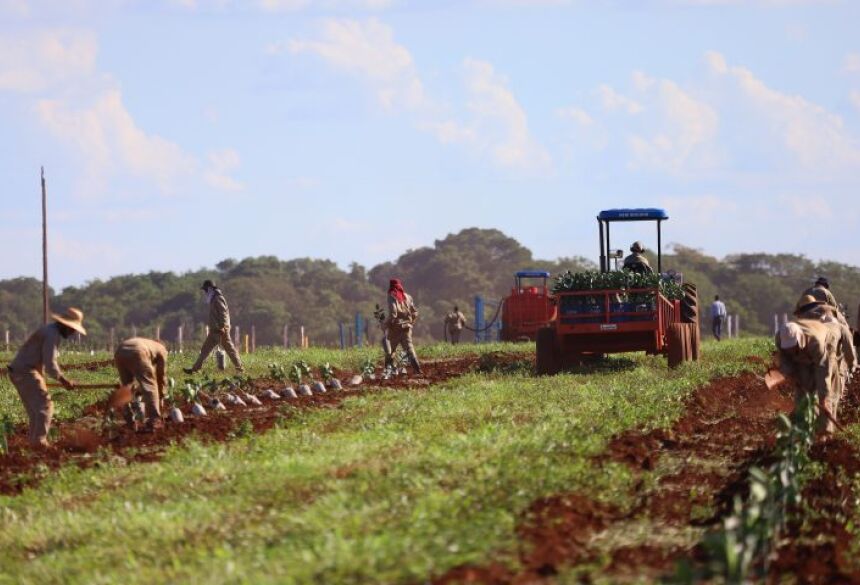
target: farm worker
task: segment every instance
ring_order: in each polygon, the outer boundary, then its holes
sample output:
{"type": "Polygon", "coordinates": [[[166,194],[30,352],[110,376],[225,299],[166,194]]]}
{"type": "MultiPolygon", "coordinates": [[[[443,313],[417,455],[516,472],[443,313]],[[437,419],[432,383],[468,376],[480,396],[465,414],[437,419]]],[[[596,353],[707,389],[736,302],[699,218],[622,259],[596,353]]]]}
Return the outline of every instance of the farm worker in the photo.
{"type": "Polygon", "coordinates": [[[654,272],[647,259],[644,255],[645,249],[641,242],[637,241],[630,246],[631,254],[626,257],[623,262],[623,269],[640,274],[650,274],[654,272]]]}
{"type": "Polygon", "coordinates": [[[825,303],[838,311],[838,304],[833,294],[830,290],[829,280],[825,277],[818,277],[814,283],[813,286],[804,291],[803,295],[810,295],[816,299],[825,303]]]}
{"type": "Polygon", "coordinates": [[[35,447],[48,447],[48,436],[51,425],[53,412],[53,404],[45,382],[45,374],[58,381],[67,390],[73,389],[76,385],[64,376],[57,362],[59,344],[64,339],[69,339],[74,333],[87,334],[83,326],[83,312],[74,308],[69,308],[64,314],[51,314],[52,322],[41,327],[33,333],[19,350],[12,362],[8,367],[11,381],[15,386],[24,405],[29,419],[29,443],[35,447]]]}
{"type": "MultiPolygon", "coordinates": [[[[835,305],[835,299],[833,304],[825,300],[826,296],[820,293],[818,296],[811,294],[804,294],[798,302],[795,314],[799,317],[818,319],[836,328],[840,339],[838,358],[843,379],[843,384],[847,385],[858,361],[855,347],[853,343],[853,335],[844,317],[835,305]]],[[[823,287],[819,290],[825,290],[832,297],[830,291],[823,287]]]]}
{"type": "Polygon", "coordinates": [[[388,304],[388,315],[383,324],[384,333],[382,342],[385,355],[385,365],[390,368],[394,366],[393,353],[399,345],[405,349],[415,374],[423,374],[415,351],[412,339],[412,330],[418,316],[418,311],[411,296],[405,292],[401,282],[397,279],[391,279],[387,298],[388,304]]]}
{"type": "Polygon", "coordinates": [[[204,362],[214,348],[219,345],[223,348],[238,371],[243,373],[244,369],[236,349],[230,336],[231,325],[228,306],[221,290],[210,280],[205,280],[201,288],[204,292],[209,308],[209,332],[204,342],[196,362],[191,368],[184,368],[183,371],[188,374],[193,374],[201,368],[204,362]]]}
{"type": "MultiPolygon", "coordinates": [[[[136,382],[139,390],[143,395],[146,415],[147,419],[145,428],[146,432],[152,432],[162,427],[162,422],[160,417],[161,409],[161,399],[166,385],[167,349],[160,341],[136,337],[125,340],[121,343],[115,353],[114,359],[122,385],[127,385],[136,382]]],[[[130,420],[131,408],[129,404],[127,416],[130,420]]]]}
{"type": "Polygon", "coordinates": [[[714,301],[711,306],[712,328],[713,334],[717,342],[721,340],[722,325],[727,316],[727,312],[725,304],[720,299],[719,295],[715,295],[714,301]]]}
{"type": "Polygon", "coordinates": [[[453,311],[446,315],[444,324],[447,337],[452,344],[458,344],[461,333],[465,325],[466,321],[465,315],[461,312],[457,306],[454,306],[453,311]]]}

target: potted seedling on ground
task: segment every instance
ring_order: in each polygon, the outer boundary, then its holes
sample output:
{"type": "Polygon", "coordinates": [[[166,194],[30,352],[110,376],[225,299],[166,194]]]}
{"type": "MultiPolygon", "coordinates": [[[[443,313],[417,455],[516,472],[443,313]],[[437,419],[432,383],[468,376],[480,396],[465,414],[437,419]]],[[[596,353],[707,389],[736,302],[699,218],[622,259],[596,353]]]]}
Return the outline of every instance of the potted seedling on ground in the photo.
{"type": "Polygon", "coordinates": [[[200,386],[192,383],[186,382],[185,386],[183,390],[183,394],[187,403],[191,404],[191,411],[194,416],[206,416],[207,414],[205,409],[199,401],[200,386]]]}
{"type": "Polygon", "coordinates": [[[252,387],[253,379],[249,376],[236,375],[233,379],[235,385],[238,391],[246,403],[255,406],[262,406],[261,401],[255,396],[244,389],[252,387]]]}
{"type": "Polygon", "coordinates": [[[299,362],[294,364],[290,370],[289,375],[290,379],[297,385],[297,391],[298,395],[307,396],[311,396],[313,393],[308,385],[301,383],[308,369],[306,364],[303,362],[299,362]]]}
{"type": "Polygon", "coordinates": [[[169,417],[172,422],[179,424],[184,423],[184,416],[180,409],[177,407],[176,400],[175,380],[171,377],[168,382],[168,386],[165,397],[165,400],[169,407],[169,417]]]}
{"type": "Polygon", "coordinates": [[[335,376],[334,370],[328,361],[319,368],[320,375],[326,386],[334,390],[341,390],[342,388],[341,382],[335,376]]]}

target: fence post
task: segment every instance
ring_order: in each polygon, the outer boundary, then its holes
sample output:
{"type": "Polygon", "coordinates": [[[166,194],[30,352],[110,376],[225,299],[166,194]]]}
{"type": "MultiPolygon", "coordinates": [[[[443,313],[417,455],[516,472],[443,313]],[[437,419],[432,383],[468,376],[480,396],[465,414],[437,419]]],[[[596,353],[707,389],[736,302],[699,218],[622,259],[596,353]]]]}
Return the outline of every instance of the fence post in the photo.
{"type": "Polygon", "coordinates": [[[137,337],[137,329],[136,325],[133,324],[132,327],[132,337],[137,337]]]}
{"type": "Polygon", "coordinates": [[[161,330],[160,326],[156,326],[155,331],[155,337],[156,341],[160,341],[161,339],[161,335],[160,337],[161,330]]]}
{"type": "Polygon", "coordinates": [[[736,314],[735,317],[734,329],[734,333],[736,338],[739,337],[740,330],[740,326],[739,315],[736,314]]]}
{"type": "Polygon", "coordinates": [[[178,353],[183,353],[183,327],[181,324],[178,328],[177,335],[177,339],[178,353]]]}
{"type": "Polygon", "coordinates": [[[732,316],[728,314],[727,319],[727,330],[728,328],[727,334],[727,338],[731,338],[732,336],[732,316]]]}
{"type": "Polygon", "coordinates": [[[339,333],[340,347],[342,351],[346,348],[345,341],[345,330],[343,322],[339,322],[338,324],[339,328],[339,333]]]}
{"type": "Polygon", "coordinates": [[[240,328],[237,324],[234,328],[234,344],[237,348],[240,347],[241,338],[240,333],[240,328]]]}
{"type": "Polygon", "coordinates": [[[774,335],[776,335],[779,331],[779,322],[778,315],[774,314],[773,318],[774,324],[774,335]]]}
{"type": "Polygon", "coordinates": [[[250,339],[251,347],[251,353],[255,353],[256,346],[255,325],[252,324],[251,329],[251,341],[250,339]]]}
{"type": "Polygon", "coordinates": [[[10,332],[7,328],[5,331],[5,351],[9,352],[10,344],[10,332]]]}
{"type": "Polygon", "coordinates": [[[482,296],[475,296],[475,342],[479,344],[482,340],[482,330],[484,327],[484,302],[482,296]]]}
{"type": "Polygon", "coordinates": [[[285,324],[283,328],[283,345],[285,349],[289,349],[289,325],[285,324]]]}
{"type": "Polygon", "coordinates": [[[305,330],[304,325],[300,326],[300,347],[303,348],[305,347],[305,330]]]}
{"type": "Polygon", "coordinates": [[[356,342],[356,346],[360,349],[362,346],[362,333],[363,329],[362,320],[362,316],[358,311],[355,315],[355,322],[356,342]]]}
{"type": "Polygon", "coordinates": [[[247,354],[249,353],[249,334],[245,334],[244,337],[244,353],[247,354]]]}

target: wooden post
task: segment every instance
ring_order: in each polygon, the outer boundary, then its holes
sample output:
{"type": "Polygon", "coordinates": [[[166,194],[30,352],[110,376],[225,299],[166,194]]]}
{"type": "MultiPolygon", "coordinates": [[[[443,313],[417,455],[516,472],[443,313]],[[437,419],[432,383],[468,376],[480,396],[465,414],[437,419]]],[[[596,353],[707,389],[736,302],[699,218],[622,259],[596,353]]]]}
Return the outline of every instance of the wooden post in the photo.
{"type": "Polygon", "coordinates": [[[43,265],[43,322],[48,324],[49,308],[48,279],[47,221],[47,208],[46,183],[44,169],[42,165],[41,170],[42,213],[42,223],[43,265]]]}
{"type": "Polygon", "coordinates": [[[289,349],[289,325],[285,324],[283,328],[283,345],[285,349],[289,349]]]}
{"type": "Polygon", "coordinates": [[[241,340],[240,329],[238,325],[236,325],[234,329],[234,344],[237,348],[240,347],[241,340]]]}
{"type": "Polygon", "coordinates": [[[305,330],[304,326],[300,326],[300,347],[303,348],[305,347],[305,330]]]}
{"type": "Polygon", "coordinates": [[[728,314],[727,319],[727,338],[731,338],[732,336],[732,316],[728,314]]]}
{"type": "Polygon", "coordinates": [[[735,321],[734,328],[735,337],[739,337],[740,328],[739,321],[739,317],[736,313],[735,317],[735,321]]]}
{"type": "Polygon", "coordinates": [[[774,313],[774,319],[773,317],[774,325],[774,335],[776,335],[779,331],[779,322],[778,315],[774,313]]]}
{"type": "Polygon", "coordinates": [[[181,324],[178,328],[177,335],[177,339],[178,353],[183,353],[183,327],[181,324]]]}
{"type": "Polygon", "coordinates": [[[206,325],[204,327],[204,339],[208,337],[209,335],[209,327],[210,326],[206,325]]]}
{"type": "Polygon", "coordinates": [[[7,328],[5,331],[5,351],[9,352],[10,346],[10,332],[7,328]]]}
{"type": "Polygon", "coordinates": [[[254,352],[255,352],[256,345],[255,332],[255,325],[251,325],[251,330],[250,346],[252,354],[254,352]]]}
{"type": "Polygon", "coordinates": [[[249,334],[245,334],[244,337],[244,353],[247,354],[249,353],[249,338],[250,338],[249,334]]]}
{"type": "Polygon", "coordinates": [[[160,326],[156,326],[155,331],[155,337],[156,341],[160,341],[161,340],[161,336],[160,335],[161,331],[160,326]]]}

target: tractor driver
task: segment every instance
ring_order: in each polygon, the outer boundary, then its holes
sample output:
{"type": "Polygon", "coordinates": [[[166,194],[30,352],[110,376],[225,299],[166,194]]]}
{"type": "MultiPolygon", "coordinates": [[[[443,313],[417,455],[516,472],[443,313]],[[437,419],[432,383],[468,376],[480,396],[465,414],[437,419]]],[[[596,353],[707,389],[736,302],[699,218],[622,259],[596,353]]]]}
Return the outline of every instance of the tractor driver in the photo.
{"type": "Polygon", "coordinates": [[[645,250],[644,246],[639,241],[635,241],[630,248],[631,253],[624,260],[622,269],[641,274],[650,274],[654,272],[644,254],[645,250]]]}

